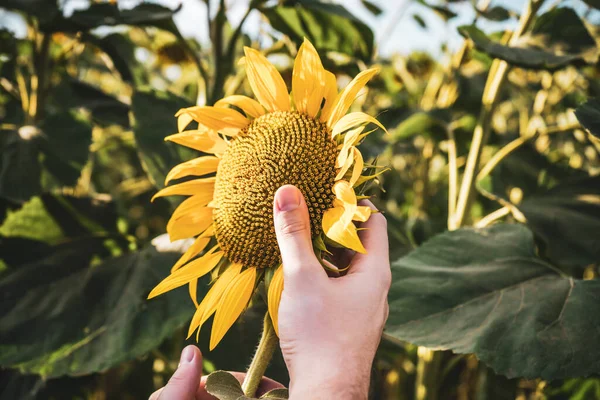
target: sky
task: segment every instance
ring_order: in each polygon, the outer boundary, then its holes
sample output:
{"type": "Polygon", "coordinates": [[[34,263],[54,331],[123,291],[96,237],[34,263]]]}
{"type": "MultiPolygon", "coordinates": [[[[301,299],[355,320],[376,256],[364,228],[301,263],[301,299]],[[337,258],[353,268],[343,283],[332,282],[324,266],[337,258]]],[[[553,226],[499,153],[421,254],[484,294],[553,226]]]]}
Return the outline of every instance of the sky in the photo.
{"type": "MultiPolygon", "coordinates": [[[[334,2],[342,4],[352,13],[357,16],[370,26],[374,32],[376,44],[380,55],[387,56],[394,54],[408,54],[414,51],[424,51],[435,57],[441,56],[441,45],[445,44],[452,50],[460,46],[462,39],[456,29],[459,25],[470,24],[476,16],[469,1],[453,3],[450,8],[458,15],[447,24],[431,10],[413,0],[370,0],[384,11],[378,18],[370,13],[362,4],[360,0],[332,0],[334,2]],[[414,18],[415,13],[425,21],[427,28],[423,29],[414,18]]],[[[202,0],[150,0],[174,9],[181,4],[182,8],[175,16],[175,21],[184,37],[195,37],[201,44],[208,45],[208,31],[206,21],[206,7],[202,0]]],[[[240,20],[247,9],[249,0],[227,0],[228,8],[228,17],[234,26],[240,20]]],[[[0,10],[0,27],[7,27],[22,36],[25,32],[22,20],[14,14],[0,10]]],[[[245,32],[256,38],[265,24],[258,12],[253,12],[245,26],[245,32]]],[[[500,5],[510,10],[520,12],[525,0],[492,0],[491,6],[500,5]]],[[[65,7],[65,13],[69,14],[78,8],[85,8],[90,4],[89,0],[59,0],[65,7]]],[[[504,23],[496,23],[487,21],[479,26],[486,32],[509,28],[516,24],[515,19],[504,23]]],[[[581,13],[587,8],[581,0],[566,0],[563,4],[572,6],[581,13]]],[[[124,8],[129,8],[139,4],[142,0],[118,0],[119,5],[124,8]]],[[[549,6],[556,1],[546,1],[549,6]]],[[[435,0],[427,0],[434,5],[435,0]]],[[[211,0],[212,3],[219,0],[211,0]]]]}

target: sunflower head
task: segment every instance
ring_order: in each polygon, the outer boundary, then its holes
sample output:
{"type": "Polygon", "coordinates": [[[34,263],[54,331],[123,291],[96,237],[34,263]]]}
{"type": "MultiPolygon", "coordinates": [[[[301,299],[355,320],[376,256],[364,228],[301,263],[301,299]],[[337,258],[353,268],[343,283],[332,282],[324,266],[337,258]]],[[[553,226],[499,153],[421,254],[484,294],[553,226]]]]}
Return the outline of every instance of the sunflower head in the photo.
{"type": "Polygon", "coordinates": [[[195,237],[195,241],[173,267],[170,275],[154,288],[149,297],[153,297],[172,289],[187,284],[196,309],[189,331],[190,335],[214,314],[210,345],[213,349],[245,308],[266,268],[275,269],[268,287],[269,312],[277,331],[277,311],[283,284],[281,261],[273,224],[272,211],[274,194],[279,187],[288,184],[298,187],[305,197],[309,209],[313,239],[326,236],[332,242],[358,252],[365,252],[358,236],[354,221],[367,221],[372,211],[367,207],[359,206],[354,188],[378,175],[363,175],[363,158],[357,146],[369,132],[364,132],[366,125],[372,123],[384,128],[375,118],[361,112],[346,113],[359,92],[378,70],[372,69],[362,72],[339,94],[335,76],[324,69],[315,48],[306,39],[298,52],[294,65],[291,96],[278,71],[256,50],[245,48],[245,64],[248,80],[257,100],[239,95],[226,97],[212,106],[200,106],[183,109],[177,113],[179,133],[169,136],[165,139],[208,154],[176,166],[168,175],[165,184],[175,179],[193,176],[197,178],[169,186],[157,193],[155,197],[174,195],[189,196],[174,212],[167,226],[171,240],[195,237]],[[212,272],[216,278],[200,304],[196,297],[198,278],[212,272]],[[192,121],[198,122],[198,129],[185,130],[192,121]]]}

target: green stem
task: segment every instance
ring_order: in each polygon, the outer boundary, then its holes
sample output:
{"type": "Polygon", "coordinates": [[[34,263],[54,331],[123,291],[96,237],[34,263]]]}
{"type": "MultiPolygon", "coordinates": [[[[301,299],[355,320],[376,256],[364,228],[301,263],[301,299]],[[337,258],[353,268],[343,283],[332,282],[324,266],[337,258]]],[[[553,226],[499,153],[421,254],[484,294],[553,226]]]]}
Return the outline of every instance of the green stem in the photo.
{"type": "MultiPolygon", "coordinates": [[[[484,91],[482,101],[482,107],[477,125],[474,132],[472,141],[457,202],[455,215],[451,219],[450,230],[458,229],[463,223],[466,213],[472,198],[472,189],[474,185],[474,179],[477,174],[481,152],[487,142],[490,131],[492,118],[500,91],[509,70],[509,63],[496,59],[491,68],[484,91]]],[[[525,10],[522,15],[517,29],[511,36],[508,45],[516,45],[518,40],[530,25],[544,0],[530,0],[527,5],[525,10]]]]}
{"type": "Polygon", "coordinates": [[[272,322],[268,313],[266,313],[263,324],[263,332],[255,354],[246,374],[246,376],[242,385],[245,396],[250,397],[254,397],[257,390],[278,343],[278,338],[274,330],[272,322]]]}

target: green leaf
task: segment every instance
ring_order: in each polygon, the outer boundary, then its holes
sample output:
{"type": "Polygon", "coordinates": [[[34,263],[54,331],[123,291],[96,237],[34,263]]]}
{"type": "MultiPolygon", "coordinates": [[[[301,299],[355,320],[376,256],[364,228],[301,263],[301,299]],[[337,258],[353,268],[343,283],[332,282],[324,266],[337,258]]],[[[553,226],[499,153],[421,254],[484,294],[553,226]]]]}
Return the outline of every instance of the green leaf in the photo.
{"type": "Polygon", "coordinates": [[[533,48],[526,48],[512,47],[495,42],[491,40],[480,30],[475,25],[469,26],[462,26],[458,28],[460,34],[465,37],[472,40],[476,48],[484,52],[492,57],[502,59],[513,65],[527,69],[539,69],[552,71],[560,69],[570,65],[574,65],[579,66],[588,64],[582,54],[568,54],[560,55],[533,48]]]}
{"type": "Polygon", "coordinates": [[[361,0],[362,5],[370,11],[373,15],[378,16],[382,14],[383,10],[377,5],[371,1],[367,0],[361,0]]]}
{"type": "Polygon", "coordinates": [[[60,227],[55,220],[47,210],[41,198],[39,197],[33,197],[27,202],[17,211],[9,211],[7,216],[0,228],[0,235],[7,237],[15,237],[34,240],[49,243],[54,243],[61,239],[64,235],[60,227]]]}
{"type": "Polygon", "coordinates": [[[224,371],[215,371],[207,376],[206,383],[206,391],[220,400],[237,400],[240,396],[244,396],[244,393],[239,382],[231,373],[224,371]]]}
{"type": "Polygon", "coordinates": [[[596,99],[589,99],[586,103],[578,107],[575,112],[577,118],[583,127],[587,129],[590,133],[600,139],[600,100],[596,99]]]}
{"type": "Polygon", "coordinates": [[[527,223],[544,244],[541,249],[542,254],[558,264],[570,267],[583,267],[600,261],[600,240],[598,234],[600,230],[600,176],[596,176],[562,183],[542,194],[526,199],[519,207],[527,219],[527,223]]]}
{"type": "Polygon", "coordinates": [[[416,112],[404,120],[395,128],[391,129],[391,138],[394,142],[410,138],[417,135],[430,134],[436,134],[447,138],[447,124],[435,114],[437,112],[416,112]]]}
{"type": "Polygon", "coordinates": [[[131,107],[134,119],[133,129],[138,150],[142,164],[147,172],[149,177],[156,187],[162,188],[167,174],[171,168],[180,163],[193,157],[194,152],[172,143],[165,142],[164,137],[177,132],[176,119],[173,115],[181,108],[188,107],[192,105],[186,100],[167,92],[147,90],[138,90],[133,94],[131,107]]]}
{"type": "Polygon", "coordinates": [[[92,139],[92,127],[89,122],[74,112],[64,112],[59,114],[50,115],[43,120],[40,127],[43,133],[43,139],[40,146],[45,156],[43,160],[43,165],[58,181],[61,185],[70,186],[74,185],[77,181],[80,175],[82,169],[88,161],[89,149],[92,139]]]}
{"type": "Polygon", "coordinates": [[[596,42],[587,29],[584,23],[574,10],[567,7],[555,8],[543,14],[537,18],[529,34],[522,39],[529,45],[533,45],[541,49],[550,50],[562,54],[577,54],[596,53],[597,47],[596,42]]]}
{"type": "Polygon", "coordinates": [[[417,14],[413,14],[412,16],[413,18],[422,29],[426,29],[427,27],[427,26],[424,20],[421,16],[417,14]]]}
{"type": "Polygon", "coordinates": [[[64,109],[73,109],[82,107],[88,109],[91,113],[93,120],[100,125],[104,126],[114,124],[129,128],[129,106],[116,98],[104,92],[98,88],[87,83],[73,78],[65,74],[61,78],[61,84],[55,87],[52,92],[53,100],[64,109]]]}
{"type": "Polygon", "coordinates": [[[111,59],[115,68],[121,76],[121,79],[126,82],[138,85],[142,84],[145,79],[143,76],[143,71],[135,57],[135,46],[126,34],[114,33],[101,37],[86,33],[81,37],[85,41],[91,43],[108,55],[111,59]]]}
{"type": "Polygon", "coordinates": [[[261,9],[262,13],[266,16],[273,28],[288,36],[300,46],[306,36],[319,52],[333,51],[342,53],[368,61],[373,56],[374,46],[374,36],[370,28],[341,5],[323,2],[316,0],[294,0],[285,2],[281,5],[261,9]]]}
{"type": "MultiPolygon", "coordinates": [[[[20,135],[18,131],[1,131],[0,136],[0,196],[15,202],[21,203],[41,192],[41,186],[40,182],[41,170],[39,160],[39,137],[24,135],[20,135]]],[[[30,127],[24,127],[19,131],[24,132],[36,128],[30,127]]]]}
{"type": "Polygon", "coordinates": [[[495,6],[484,11],[482,10],[475,10],[478,14],[489,20],[498,22],[505,21],[511,18],[511,15],[509,11],[503,7],[499,6],[495,6]]]}
{"type": "Polygon", "coordinates": [[[457,16],[458,15],[447,7],[439,5],[436,5],[430,4],[424,0],[417,0],[418,3],[428,8],[445,21],[448,21],[453,18],[457,16]]]}
{"type": "Polygon", "coordinates": [[[284,400],[287,400],[289,397],[289,393],[288,389],[282,388],[278,388],[280,389],[274,389],[266,393],[262,396],[261,395],[260,399],[284,400]]]}
{"type": "Polygon", "coordinates": [[[62,13],[58,4],[58,0],[4,0],[0,7],[17,11],[21,11],[34,16],[39,20],[42,25],[50,24],[54,21],[62,18],[62,13]]]}
{"type": "MultiPolygon", "coordinates": [[[[66,375],[85,375],[105,370],[122,362],[142,356],[157,346],[190,319],[193,309],[186,290],[175,290],[150,301],[146,300],[147,294],[169,271],[179,254],[158,252],[152,247],[114,259],[110,259],[93,267],[88,267],[90,259],[94,253],[98,239],[92,238],[90,243],[73,242],[56,249],[51,258],[44,258],[3,275],[0,281],[0,290],[3,294],[0,309],[0,366],[19,369],[23,373],[34,373],[50,378],[66,375]]],[[[204,296],[207,282],[203,280],[199,286],[204,296]]]]}
{"type": "Polygon", "coordinates": [[[552,379],[587,375],[600,372],[599,347],[588,338],[595,335],[600,325],[600,303],[596,300],[600,289],[600,280],[582,281],[560,275],[555,268],[538,257],[531,232],[525,226],[500,224],[481,230],[463,229],[438,235],[411,253],[392,264],[393,281],[389,296],[390,313],[386,333],[398,339],[436,349],[451,350],[457,353],[473,353],[498,373],[511,377],[518,377],[552,379]]]}

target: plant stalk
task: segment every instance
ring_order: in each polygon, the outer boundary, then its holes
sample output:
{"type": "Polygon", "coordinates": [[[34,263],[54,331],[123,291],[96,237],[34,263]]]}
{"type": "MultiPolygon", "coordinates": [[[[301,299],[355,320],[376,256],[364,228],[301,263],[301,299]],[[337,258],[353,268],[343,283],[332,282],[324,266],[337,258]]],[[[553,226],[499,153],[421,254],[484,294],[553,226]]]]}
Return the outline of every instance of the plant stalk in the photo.
{"type": "MultiPolygon", "coordinates": [[[[509,68],[509,64],[504,61],[496,59],[492,65],[484,91],[482,99],[482,107],[477,125],[474,131],[471,145],[462,181],[457,203],[455,215],[450,218],[449,230],[453,230],[457,229],[463,224],[465,217],[472,195],[472,189],[474,186],[474,179],[476,175],[480,160],[481,152],[487,141],[489,136],[491,125],[491,121],[501,88],[506,78],[509,68]]],[[[530,0],[527,4],[525,10],[521,16],[517,30],[511,35],[508,45],[516,45],[518,40],[529,27],[533,20],[537,12],[545,0],[530,0]]]]}
{"type": "Polygon", "coordinates": [[[262,336],[258,345],[258,347],[246,374],[246,376],[242,385],[245,396],[250,397],[254,397],[278,343],[278,338],[275,332],[270,316],[267,312],[264,318],[262,336]]]}

